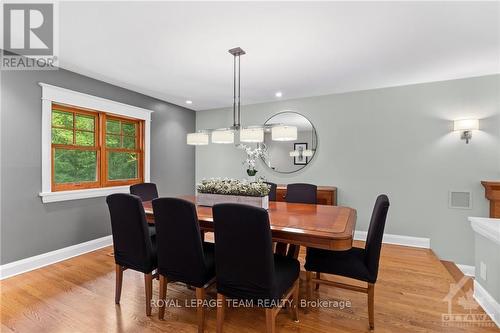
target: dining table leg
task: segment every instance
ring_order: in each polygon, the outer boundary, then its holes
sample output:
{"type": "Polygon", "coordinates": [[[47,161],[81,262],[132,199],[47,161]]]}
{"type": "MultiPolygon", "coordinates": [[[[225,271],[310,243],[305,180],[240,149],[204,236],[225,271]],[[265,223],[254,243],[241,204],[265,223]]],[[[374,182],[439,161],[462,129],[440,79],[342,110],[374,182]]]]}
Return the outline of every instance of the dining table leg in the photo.
{"type": "MultiPolygon", "coordinates": [[[[321,279],[321,274],[320,272],[316,272],[316,279],[319,280],[321,279]]],[[[318,283],[316,283],[315,288],[315,290],[319,290],[319,288],[320,284],[318,283]]]]}

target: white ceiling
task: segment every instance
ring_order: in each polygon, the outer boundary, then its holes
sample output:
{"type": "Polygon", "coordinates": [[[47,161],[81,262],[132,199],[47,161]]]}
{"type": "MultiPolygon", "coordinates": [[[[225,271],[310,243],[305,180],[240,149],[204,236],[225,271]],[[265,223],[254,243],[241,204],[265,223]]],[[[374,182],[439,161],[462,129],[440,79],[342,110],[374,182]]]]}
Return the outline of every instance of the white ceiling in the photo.
{"type": "Polygon", "coordinates": [[[197,110],[228,106],[232,104],[232,57],[226,50],[240,45],[247,53],[242,59],[242,104],[250,104],[276,100],[275,93],[282,90],[284,99],[294,98],[491,74],[500,72],[500,2],[314,2],[141,2],[61,2],[60,7],[60,61],[61,67],[111,83],[197,110]],[[186,105],[184,100],[193,100],[193,105],[186,105]]]}

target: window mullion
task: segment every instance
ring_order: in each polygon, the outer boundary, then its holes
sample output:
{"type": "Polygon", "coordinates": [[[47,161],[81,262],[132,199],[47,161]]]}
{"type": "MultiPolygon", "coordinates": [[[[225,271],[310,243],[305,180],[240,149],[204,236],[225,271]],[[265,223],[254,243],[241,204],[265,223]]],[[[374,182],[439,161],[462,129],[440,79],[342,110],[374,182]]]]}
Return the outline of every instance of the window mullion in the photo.
{"type": "Polygon", "coordinates": [[[74,112],[72,112],[73,118],[73,145],[76,145],[76,113],[74,112]]]}
{"type": "Polygon", "coordinates": [[[100,124],[99,135],[100,149],[101,147],[100,154],[101,163],[100,168],[100,185],[101,187],[105,187],[107,183],[107,174],[106,170],[107,170],[106,147],[106,142],[105,138],[106,132],[106,115],[103,113],[99,113],[100,124]]]}
{"type": "Polygon", "coordinates": [[[94,145],[96,149],[97,159],[97,166],[96,175],[99,186],[100,187],[102,187],[101,166],[102,168],[101,154],[100,135],[99,135],[101,128],[99,121],[100,117],[100,113],[97,113],[94,117],[94,145]]]}

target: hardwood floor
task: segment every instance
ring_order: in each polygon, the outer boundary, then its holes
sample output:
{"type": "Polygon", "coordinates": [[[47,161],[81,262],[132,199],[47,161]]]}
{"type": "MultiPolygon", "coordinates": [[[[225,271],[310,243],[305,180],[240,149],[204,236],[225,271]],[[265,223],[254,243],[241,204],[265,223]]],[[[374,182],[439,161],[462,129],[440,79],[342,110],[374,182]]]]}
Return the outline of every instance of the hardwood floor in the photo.
{"type": "Polygon", "coordinates": [[[470,277],[464,275],[460,270],[453,262],[441,260],[441,262],[446,269],[456,282],[460,281],[461,279],[465,277],[463,288],[464,290],[468,290],[473,288],[473,283],[474,279],[470,277]]]}
{"type": "MultiPolygon", "coordinates": [[[[158,307],[153,306],[151,318],[145,315],[144,275],[130,270],[124,271],[122,292],[120,305],[115,305],[115,266],[113,257],[108,254],[113,250],[110,247],[1,281],[1,332],[197,332],[196,303],[186,309],[183,302],[195,299],[195,291],[177,283],[168,284],[167,299],[179,302],[183,307],[177,308],[167,305],[164,322],[158,319],[158,307]]],[[[488,322],[491,327],[481,327],[477,324],[464,327],[443,326],[442,315],[448,313],[448,304],[444,300],[454,279],[431,251],[391,245],[383,245],[380,270],[375,289],[375,332],[500,332],[492,322],[488,322]]],[[[368,312],[366,295],[321,285],[318,291],[313,291],[313,296],[327,301],[348,300],[353,304],[350,308],[313,308],[306,314],[302,308],[299,312],[299,323],[294,322],[287,310],[280,311],[276,319],[277,332],[368,332],[368,312]]],[[[257,308],[228,308],[225,315],[224,332],[264,332],[266,326],[265,311],[257,308]]],[[[465,310],[461,305],[466,297],[466,290],[460,289],[451,303],[454,314],[484,313],[481,309],[465,310]]],[[[206,312],[205,332],[216,332],[216,308],[209,308],[206,312]]],[[[159,282],[153,280],[153,299],[158,300],[159,282]]],[[[305,298],[305,273],[300,284],[300,297],[305,298]]],[[[208,298],[216,299],[216,292],[214,286],[207,291],[208,298]]],[[[302,249],[299,259],[303,262],[305,253],[302,249]]],[[[347,280],[338,278],[339,283],[347,280]]]]}

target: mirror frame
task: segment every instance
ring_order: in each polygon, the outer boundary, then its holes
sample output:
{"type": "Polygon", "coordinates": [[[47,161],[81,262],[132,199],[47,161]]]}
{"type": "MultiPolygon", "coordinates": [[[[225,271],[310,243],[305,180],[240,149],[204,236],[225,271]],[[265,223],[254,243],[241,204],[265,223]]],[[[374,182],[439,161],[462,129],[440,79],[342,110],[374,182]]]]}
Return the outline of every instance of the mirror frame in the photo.
{"type": "Polygon", "coordinates": [[[286,113],[293,113],[299,115],[307,120],[311,125],[315,135],[316,143],[316,147],[315,152],[311,157],[308,163],[300,167],[299,169],[292,171],[286,172],[288,171],[280,171],[270,168],[262,156],[261,160],[264,165],[265,165],[267,169],[277,173],[284,174],[292,174],[298,172],[302,170],[306,167],[310,165],[310,164],[313,160],[318,150],[319,145],[319,141],[318,134],[317,130],[313,123],[309,118],[302,114],[296,111],[290,110],[285,110],[274,114],[265,121],[264,126],[274,117],[281,114],[286,113]]]}

